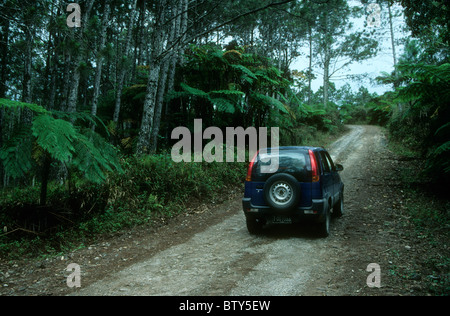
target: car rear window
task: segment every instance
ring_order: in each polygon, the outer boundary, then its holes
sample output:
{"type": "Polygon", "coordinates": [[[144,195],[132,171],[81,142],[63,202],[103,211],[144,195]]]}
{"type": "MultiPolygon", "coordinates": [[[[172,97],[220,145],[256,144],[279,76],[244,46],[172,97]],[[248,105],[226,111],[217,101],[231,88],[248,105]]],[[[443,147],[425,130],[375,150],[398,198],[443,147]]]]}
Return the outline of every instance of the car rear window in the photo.
{"type": "Polygon", "coordinates": [[[299,181],[307,181],[307,162],[309,162],[306,156],[306,151],[300,150],[280,150],[278,156],[279,157],[278,166],[272,159],[276,159],[276,155],[269,153],[262,153],[258,154],[253,170],[252,178],[256,181],[264,181],[272,175],[276,173],[287,173],[293,175],[299,181]],[[262,170],[262,166],[267,166],[262,170]]]}

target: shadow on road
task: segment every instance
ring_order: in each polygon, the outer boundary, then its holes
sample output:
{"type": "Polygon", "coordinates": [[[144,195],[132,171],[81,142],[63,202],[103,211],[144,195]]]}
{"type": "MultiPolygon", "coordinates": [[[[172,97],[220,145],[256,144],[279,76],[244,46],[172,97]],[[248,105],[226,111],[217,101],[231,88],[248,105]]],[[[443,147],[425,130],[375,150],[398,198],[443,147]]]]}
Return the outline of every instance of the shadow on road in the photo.
{"type": "MultiPolygon", "coordinates": [[[[324,238],[320,236],[318,227],[317,223],[305,221],[300,223],[292,224],[267,224],[264,228],[262,232],[258,237],[263,237],[277,240],[278,239],[288,239],[295,238],[307,240],[319,240],[324,238]]],[[[331,230],[333,229],[333,225],[336,219],[331,219],[331,230]]]]}

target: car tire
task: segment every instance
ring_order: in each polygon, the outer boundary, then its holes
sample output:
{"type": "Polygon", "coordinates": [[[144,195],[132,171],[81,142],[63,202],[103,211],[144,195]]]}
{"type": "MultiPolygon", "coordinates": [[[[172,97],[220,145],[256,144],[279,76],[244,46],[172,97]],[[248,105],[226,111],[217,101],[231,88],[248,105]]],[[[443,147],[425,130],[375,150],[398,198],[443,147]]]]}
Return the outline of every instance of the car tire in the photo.
{"type": "Polygon", "coordinates": [[[331,215],[331,210],[328,204],[326,206],[326,211],[324,221],[319,223],[319,224],[318,230],[319,236],[324,238],[328,237],[330,233],[331,215]]]}
{"type": "Polygon", "coordinates": [[[343,191],[342,193],[341,191],[339,200],[336,204],[333,209],[333,216],[337,218],[339,218],[343,216],[344,210],[344,200],[343,191]]]}
{"type": "Polygon", "coordinates": [[[272,176],[267,180],[264,186],[264,198],[268,206],[269,206],[273,209],[280,211],[289,211],[293,209],[298,205],[300,198],[300,188],[297,179],[291,175],[283,173],[279,173],[272,176]]]}

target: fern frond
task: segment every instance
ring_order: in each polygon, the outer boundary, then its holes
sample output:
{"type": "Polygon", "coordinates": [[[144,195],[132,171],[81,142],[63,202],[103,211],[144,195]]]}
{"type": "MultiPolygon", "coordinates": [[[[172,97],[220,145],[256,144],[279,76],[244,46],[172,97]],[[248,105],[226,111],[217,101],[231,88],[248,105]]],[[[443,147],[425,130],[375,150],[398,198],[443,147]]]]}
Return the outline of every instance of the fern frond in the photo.
{"type": "Polygon", "coordinates": [[[30,127],[24,126],[16,132],[15,136],[9,139],[0,150],[0,159],[3,165],[5,173],[15,179],[20,178],[24,176],[31,170],[32,166],[32,161],[31,157],[32,149],[32,142],[30,136],[31,134],[30,127]]]}
{"type": "Polygon", "coordinates": [[[34,118],[33,122],[32,131],[33,137],[34,135],[39,146],[40,146],[50,154],[52,158],[62,162],[68,162],[72,157],[75,150],[72,144],[77,137],[77,132],[71,123],[60,119],[55,119],[49,115],[43,114],[45,115],[40,115],[34,118]]]}
{"type": "Polygon", "coordinates": [[[257,78],[256,74],[251,71],[251,70],[244,66],[239,64],[235,64],[231,65],[231,67],[236,70],[238,70],[247,76],[251,78],[256,80],[257,78]]]}
{"type": "Polygon", "coordinates": [[[208,98],[209,97],[208,93],[205,92],[201,90],[191,87],[188,85],[184,83],[181,83],[181,87],[184,91],[193,96],[195,96],[204,98],[208,98]]]}
{"type": "Polygon", "coordinates": [[[231,95],[236,95],[241,96],[245,95],[245,93],[241,91],[237,90],[215,90],[217,91],[212,91],[208,93],[209,95],[214,94],[231,95]]]}
{"type": "Polygon", "coordinates": [[[0,99],[0,106],[4,106],[4,107],[13,109],[20,108],[26,108],[31,110],[36,113],[41,114],[49,113],[48,111],[43,108],[43,107],[36,104],[31,104],[18,101],[16,101],[5,99],[0,99]]]}
{"type": "Polygon", "coordinates": [[[450,135],[450,122],[448,123],[447,123],[442,126],[435,132],[435,136],[439,136],[442,133],[448,133],[446,134],[450,135]]]}
{"type": "Polygon", "coordinates": [[[446,152],[450,153],[450,141],[448,141],[446,142],[434,150],[433,154],[437,156],[442,154],[446,152]]]}
{"type": "Polygon", "coordinates": [[[96,133],[91,131],[90,129],[85,129],[82,131],[86,134],[79,134],[74,143],[75,151],[73,161],[71,162],[89,181],[99,183],[107,179],[105,171],[111,171],[115,170],[119,172],[123,172],[122,168],[118,159],[117,153],[115,148],[96,133]]]}
{"type": "Polygon", "coordinates": [[[269,77],[265,71],[259,71],[255,73],[260,79],[264,79],[266,82],[271,84],[277,86],[281,83],[280,82],[269,77]]]}
{"type": "Polygon", "coordinates": [[[283,103],[276,99],[259,93],[253,92],[252,91],[251,96],[251,97],[258,102],[266,106],[273,107],[285,113],[289,113],[286,107],[283,103]]]}
{"type": "Polygon", "coordinates": [[[235,106],[233,103],[226,99],[222,98],[215,98],[211,99],[211,101],[217,108],[219,111],[233,114],[234,112],[235,114],[235,106]]]}

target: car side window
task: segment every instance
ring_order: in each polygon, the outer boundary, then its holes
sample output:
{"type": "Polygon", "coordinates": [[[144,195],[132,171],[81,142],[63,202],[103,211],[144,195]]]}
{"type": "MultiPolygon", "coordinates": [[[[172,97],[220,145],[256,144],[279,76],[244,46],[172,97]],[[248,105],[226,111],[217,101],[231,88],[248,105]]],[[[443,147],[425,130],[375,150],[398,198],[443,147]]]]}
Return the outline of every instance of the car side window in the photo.
{"type": "Polygon", "coordinates": [[[336,171],[336,169],[335,165],[328,152],[326,152],[326,156],[331,169],[331,170],[336,171]]]}
{"type": "Polygon", "coordinates": [[[320,154],[323,166],[323,170],[326,174],[327,173],[331,172],[331,170],[326,156],[324,152],[322,151],[321,150],[320,154]]]}

